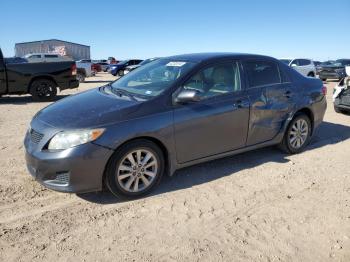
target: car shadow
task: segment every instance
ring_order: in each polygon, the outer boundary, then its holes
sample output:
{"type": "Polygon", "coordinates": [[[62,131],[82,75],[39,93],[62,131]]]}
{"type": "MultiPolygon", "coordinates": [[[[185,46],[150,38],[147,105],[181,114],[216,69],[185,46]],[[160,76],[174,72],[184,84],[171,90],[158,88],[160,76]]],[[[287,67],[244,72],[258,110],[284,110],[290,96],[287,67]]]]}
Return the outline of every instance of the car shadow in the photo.
{"type": "MultiPolygon", "coordinates": [[[[233,175],[241,170],[255,167],[268,162],[286,163],[290,161],[287,154],[283,153],[275,147],[268,147],[232,156],[196,165],[179,170],[171,177],[165,176],[158,188],[146,197],[148,197],[193,187],[205,183],[207,183],[226,176],[233,175]]],[[[327,122],[323,122],[316,131],[311,142],[306,149],[306,151],[313,150],[328,145],[338,143],[350,138],[350,126],[327,122]]],[[[106,190],[106,191],[81,194],[77,194],[78,197],[90,202],[102,204],[111,204],[123,202],[106,190]]]]}
{"type": "Polygon", "coordinates": [[[54,102],[66,97],[70,95],[58,95],[51,101],[34,101],[31,96],[27,95],[23,96],[6,96],[0,97],[0,104],[16,104],[21,105],[19,104],[37,103],[41,103],[54,102]]]}

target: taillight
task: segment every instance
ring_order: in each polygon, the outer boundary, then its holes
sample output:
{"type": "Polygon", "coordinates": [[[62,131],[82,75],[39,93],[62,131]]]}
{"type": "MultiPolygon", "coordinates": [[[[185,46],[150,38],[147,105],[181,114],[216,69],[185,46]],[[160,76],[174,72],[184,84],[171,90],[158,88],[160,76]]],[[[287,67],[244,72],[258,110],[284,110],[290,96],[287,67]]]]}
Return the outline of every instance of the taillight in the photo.
{"type": "Polygon", "coordinates": [[[321,90],[322,93],[325,97],[327,94],[327,87],[325,86],[323,86],[321,90]]]}
{"type": "Polygon", "coordinates": [[[77,68],[76,64],[73,64],[71,67],[71,73],[72,75],[76,75],[77,73],[77,68]]]}

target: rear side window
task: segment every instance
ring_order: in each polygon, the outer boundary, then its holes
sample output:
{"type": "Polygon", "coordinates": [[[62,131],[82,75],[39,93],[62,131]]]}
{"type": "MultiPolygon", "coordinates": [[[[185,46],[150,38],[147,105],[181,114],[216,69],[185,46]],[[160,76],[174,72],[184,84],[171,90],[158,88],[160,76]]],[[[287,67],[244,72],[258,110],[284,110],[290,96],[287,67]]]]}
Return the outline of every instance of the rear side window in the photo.
{"type": "Polygon", "coordinates": [[[312,64],[311,63],[311,61],[306,59],[299,59],[299,66],[304,66],[312,64]]]}
{"type": "Polygon", "coordinates": [[[58,55],[45,55],[45,58],[58,58],[58,55]]]}
{"type": "Polygon", "coordinates": [[[248,76],[249,86],[250,88],[254,87],[268,85],[276,84],[281,83],[281,82],[278,65],[275,63],[271,61],[264,61],[261,60],[257,61],[249,61],[245,62],[244,66],[248,76]]]}

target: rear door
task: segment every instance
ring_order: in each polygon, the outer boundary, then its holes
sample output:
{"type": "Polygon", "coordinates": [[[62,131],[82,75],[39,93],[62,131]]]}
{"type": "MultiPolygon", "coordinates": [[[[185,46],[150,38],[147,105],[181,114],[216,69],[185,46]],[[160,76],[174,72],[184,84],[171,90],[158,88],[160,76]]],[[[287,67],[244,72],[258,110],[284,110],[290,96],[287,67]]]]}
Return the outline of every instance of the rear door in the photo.
{"type": "Polygon", "coordinates": [[[5,63],[3,58],[1,50],[0,51],[0,94],[2,94],[6,93],[7,90],[6,75],[5,63]]]}
{"type": "Polygon", "coordinates": [[[196,73],[183,85],[182,89],[199,90],[201,99],[200,101],[186,104],[179,104],[174,107],[174,127],[177,156],[178,162],[182,163],[225,152],[244,147],[246,142],[249,116],[249,102],[241,83],[240,63],[233,61],[219,62],[207,66],[196,73]]]}
{"type": "Polygon", "coordinates": [[[250,113],[249,129],[247,141],[247,146],[249,146],[265,142],[272,140],[280,131],[285,121],[288,117],[289,112],[293,111],[295,93],[287,75],[283,72],[276,61],[264,59],[265,60],[248,60],[243,63],[248,86],[247,93],[251,104],[250,113]]]}

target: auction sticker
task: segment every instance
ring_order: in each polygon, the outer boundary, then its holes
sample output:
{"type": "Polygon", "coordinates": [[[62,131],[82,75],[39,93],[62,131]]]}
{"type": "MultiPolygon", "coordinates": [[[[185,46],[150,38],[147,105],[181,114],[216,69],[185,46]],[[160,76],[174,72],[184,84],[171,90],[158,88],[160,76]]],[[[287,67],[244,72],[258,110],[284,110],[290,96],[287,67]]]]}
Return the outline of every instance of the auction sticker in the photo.
{"type": "Polygon", "coordinates": [[[166,66],[180,67],[186,64],[186,62],[177,62],[173,61],[166,64],[166,66]]]}

